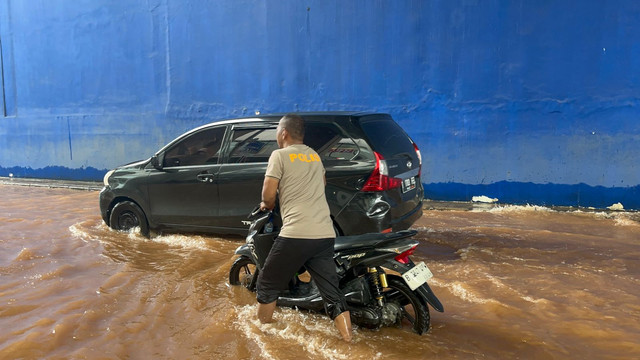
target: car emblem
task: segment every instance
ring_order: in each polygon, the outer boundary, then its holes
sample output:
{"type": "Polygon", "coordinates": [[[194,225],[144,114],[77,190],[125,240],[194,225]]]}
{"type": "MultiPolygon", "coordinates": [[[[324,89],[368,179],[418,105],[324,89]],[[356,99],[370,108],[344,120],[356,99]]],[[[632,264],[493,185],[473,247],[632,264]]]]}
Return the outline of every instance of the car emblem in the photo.
{"type": "Polygon", "coordinates": [[[411,169],[412,165],[412,162],[411,161],[407,161],[407,168],[411,169]]]}

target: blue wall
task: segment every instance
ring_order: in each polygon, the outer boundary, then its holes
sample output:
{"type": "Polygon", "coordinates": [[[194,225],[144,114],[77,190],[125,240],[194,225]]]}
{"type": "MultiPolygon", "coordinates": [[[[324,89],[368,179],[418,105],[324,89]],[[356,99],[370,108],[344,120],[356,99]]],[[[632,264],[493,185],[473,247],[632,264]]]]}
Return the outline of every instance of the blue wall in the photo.
{"type": "Polygon", "coordinates": [[[0,119],[0,176],[88,179],[99,180],[107,170],[120,164],[147,157],[183,131],[212,120],[261,113],[318,110],[371,110],[391,113],[417,142],[424,156],[423,172],[427,198],[447,200],[468,200],[475,195],[486,195],[507,203],[606,207],[618,201],[630,209],[640,209],[640,108],[640,41],[640,1],[623,1],[380,1],[148,0],[142,1],[76,0],[5,0],[0,3],[0,32],[2,68],[2,112],[0,119]]]}

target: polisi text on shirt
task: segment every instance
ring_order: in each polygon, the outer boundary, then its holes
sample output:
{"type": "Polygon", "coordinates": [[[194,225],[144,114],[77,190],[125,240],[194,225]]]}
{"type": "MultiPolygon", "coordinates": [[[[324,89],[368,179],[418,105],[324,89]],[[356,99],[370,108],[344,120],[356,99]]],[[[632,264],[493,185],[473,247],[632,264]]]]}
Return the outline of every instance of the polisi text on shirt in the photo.
{"type": "Polygon", "coordinates": [[[291,162],[294,162],[297,158],[299,161],[306,162],[317,162],[321,161],[319,155],[315,154],[307,154],[299,153],[297,154],[289,154],[289,155],[291,162]]]}

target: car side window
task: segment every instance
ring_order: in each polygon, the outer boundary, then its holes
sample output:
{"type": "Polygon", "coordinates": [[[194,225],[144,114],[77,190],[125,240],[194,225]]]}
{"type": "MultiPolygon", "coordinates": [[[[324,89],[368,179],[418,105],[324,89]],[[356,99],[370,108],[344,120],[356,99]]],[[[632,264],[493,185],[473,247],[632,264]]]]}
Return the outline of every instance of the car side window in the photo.
{"type": "Polygon", "coordinates": [[[212,128],[203,130],[190,135],[186,138],[180,141],[165,152],[163,167],[191,166],[211,164],[218,163],[223,140],[226,127],[222,126],[212,128]]]}
{"type": "Polygon", "coordinates": [[[253,163],[268,162],[271,153],[278,148],[276,140],[276,128],[258,128],[256,129],[235,129],[231,138],[229,158],[228,163],[253,163]]]}
{"type": "Polygon", "coordinates": [[[354,139],[346,135],[336,126],[332,124],[320,123],[307,123],[305,129],[305,136],[304,143],[314,149],[320,156],[323,161],[353,161],[373,158],[371,152],[365,141],[361,139],[354,139]]]}

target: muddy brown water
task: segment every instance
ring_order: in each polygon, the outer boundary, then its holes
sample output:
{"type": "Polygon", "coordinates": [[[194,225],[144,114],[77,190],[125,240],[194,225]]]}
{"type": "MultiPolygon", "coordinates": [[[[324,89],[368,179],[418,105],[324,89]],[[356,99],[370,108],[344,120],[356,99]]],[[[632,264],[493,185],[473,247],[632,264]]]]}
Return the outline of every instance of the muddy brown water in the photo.
{"type": "Polygon", "coordinates": [[[99,359],[545,359],[640,359],[640,223],[636,212],[559,212],[544,208],[507,206],[485,211],[427,211],[415,226],[421,244],[413,260],[425,261],[435,275],[430,284],[446,308],[444,314],[431,310],[432,328],[422,337],[403,329],[385,328],[378,331],[355,328],[353,344],[342,342],[326,316],[287,309],[277,310],[275,325],[260,325],[255,318],[255,295],[242,288],[230,286],[227,278],[234,251],[244,239],[194,235],[162,235],[147,239],[133,233],[116,233],[104,225],[99,216],[97,192],[7,185],[0,186],[0,358],[99,359]]]}

